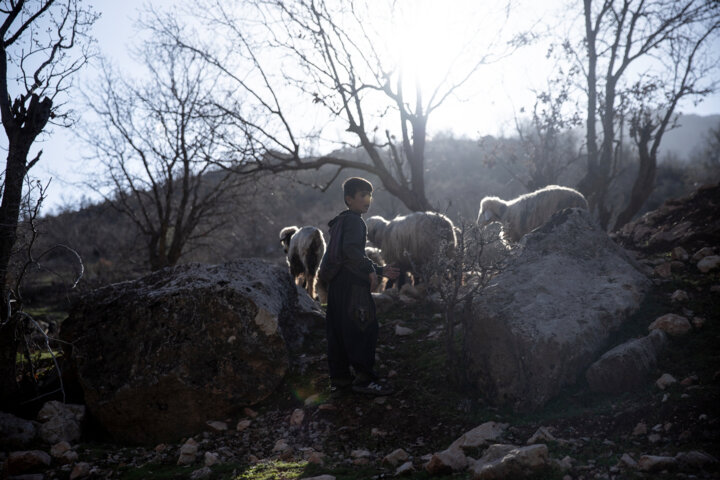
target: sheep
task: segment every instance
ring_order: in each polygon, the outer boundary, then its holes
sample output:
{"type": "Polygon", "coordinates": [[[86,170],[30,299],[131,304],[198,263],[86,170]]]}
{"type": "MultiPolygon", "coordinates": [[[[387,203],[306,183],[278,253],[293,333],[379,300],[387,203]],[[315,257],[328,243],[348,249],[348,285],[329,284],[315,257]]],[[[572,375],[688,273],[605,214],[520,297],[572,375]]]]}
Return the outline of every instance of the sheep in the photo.
{"type": "Polygon", "coordinates": [[[326,246],[322,232],[314,226],[306,226],[299,228],[295,226],[290,226],[282,229],[279,235],[280,241],[287,256],[287,262],[290,268],[290,273],[295,283],[300,284],[299,280],[301,275],[304,277],[302,283],[311,298],[315,299],[315,278],[322,258],[325,252],[326,246]]]}
{"type": "MultiPolygon", "coordinates": [[[[455,229],[451,220],[444,215],[433,212],[416,212],[403,216],[398,216],[389,221],[380,216],[369,217],[366,221],[369,240],[381,249],[383,257],[388,264],[393,264],[401,270],[401,274],[398,280],[398,289],[405,280],[404,272],[413,271],[415,275],[415,283],[421,283],[420,275],[423,267],[434,256],[438,254],[438,249],[444,244],[448,254],[456,245],[455,229]]],[[[393,284],[388,281],[388,289],[393,284]]]]}
{"type": "Polygon", "coordinates": [[[542,225],[557,211],[567,208],[579,207],[588,210],[588,205],[584,195],[573,189],[555,185],[551,185],[536,191],[522,195],[510,201],[505,201],[497,197],[486,197],[482,199],[477,220],[478,225],[485,226],[491,223],[498,222],[502,223],[502,239],[507,242],[519,242],[524,235],[542,225]]]}

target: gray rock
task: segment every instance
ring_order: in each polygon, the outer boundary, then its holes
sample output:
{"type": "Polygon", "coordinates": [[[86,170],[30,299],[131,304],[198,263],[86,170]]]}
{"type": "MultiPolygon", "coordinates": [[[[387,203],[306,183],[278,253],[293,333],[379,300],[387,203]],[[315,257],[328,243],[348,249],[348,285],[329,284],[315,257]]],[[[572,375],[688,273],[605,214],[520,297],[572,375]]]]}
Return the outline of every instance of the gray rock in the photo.
{"type": "Polygon", "coordinates": [[[206,466],[204,467],[196,470],[192,472],[189,478],[192,480],[197,480],[207,478],[211,476],[212,475],[212,471],[210,467],[206,466]]]}
{"type": "Polygon", "coordinates": [[[684,335],[690,331],[693,328],[687,318],[673,313],[669,313],[659,317],[650,324],[648,328],[650,330],[659,329],[671,335],[676,336],[684,335]]]}
{"type": "Polygon", "coordinates": [[[447,473],[463,471],[468,467],[468,460],[463,451],[459,446],[455,445],[447,449],[433,454],[430,460],[425,467],[426,471],[432,475],[447,474],[447,473]]]}
{"type": "Polygon", "coordinates": [[[648,472],[655,472],[673,468],[677,466],[678,460],[674,457],[648,455],[642,455],[638,461],[638,468],[643,471],[648,472]]]}
{"type": "Polygon", "coordinates": [[[400,448],[395,450],[389,454],[384,457],[382,461],[393,466],[397,466],[399,464],[408,460],[409,456],[405,450],[400,448]]]}
{"type": "Polygon", "coordinates": [[[703,273],[707,273],[720,267],[720,256],[716,255],[713,255],[702,258],[697,264],[697,268],[703,273]]]}
{"type": "Polygon", "coordinates": [[[0,412],[0,450],[8,451],[13,450],[18,450],[26,448],[33,442],[37,434],[37,429],[35,425],[32,421],[26,420],[15,416],[9,413],[0,412]]]}
{"type": "Polygon", "coordinates": [[[78,373],[88,407],[93,416],[116,440],[140,443],[171,441],[204,430],[206,420],[235,417],[240,407],[257,403],[270,395],[280,383],[289,366],[288,346],[300,344],[312,323],[316,326],[324,320],[317,311],[309,310],[314,301],[302,308],[295,288],[286,269],[257,259],[244,259],[220,265],[188,264],[162,270],[137,280],[108,286],[85,295],[73,307],[61,330],[62,339],[74,345],[70,355],[78,373]]]}
{"type": "Polygon", "coordinates": [[[492,445],[485,453],[471,468],[473,479],[482,480],[489,480],[513,478],[520,478],[551,465],[547,446],[543,444],[538,444],[524,447],[518,447],[511,445],[492,445]]]}
{"type": "Polygon", "coordinates": [[[635,260],[616,244],[599,228],[585,211],[572,209],[556,213],[549,222],[524,238],[524,246],[509,268],[499,274],[473,305],[474,319],[470,322],[465,338],[469,361],[467,368],[470,379],[497,405],[511,405],[518,410],[529,410],[541,407],[565,386],[573,383],[603,351],[612,332],[619,328],[639,306],[650,283],[635,260]]]}
{"type": "Polygon", "coordinates": [[[598,392],[615,393],[634,389],[645,384],[656,367],[658,356],[667,343],[667,337],[665,333],[659,330],[653,330],[650,334],[644,337],[626,342],[608,351],[589,367],[585,375],[591,390],[598,392]]]}
{"type": "Polygon", "coordinates": [[[453,442],[451,448],[456,446],[463,449],[476,448],[487,444],[487,443],[496,441],[508,427],[508,423],[501,423],[490,421],[491,422],[486,422],[465,433],[453,442]]]}
{"type": "Polygon", "coordinates": [[[701,451],[691,451],[689,452],[679,452],[675,457],[680,464],[686,467],[700,469],[712,465],[718,465],[718,460],[713,456],[701,451]]]}
{"type": "Polygon", "coordinates": [[[697,262],[701,260],[706,257],[711,256],[715,254],[715,249],[711,247],[703,247],[694,253],[692,257],[692,261],[697,262]]]}
{"type": "Polygon", "coordinates": [[[29,451],[18,451],[9,453],[6,463],[6,470],[8,475],[16,475],[41,470],[47,467],[51,464],[51,458],[49,454],[43,451],[37,450],[33,450],[29,451]]]}

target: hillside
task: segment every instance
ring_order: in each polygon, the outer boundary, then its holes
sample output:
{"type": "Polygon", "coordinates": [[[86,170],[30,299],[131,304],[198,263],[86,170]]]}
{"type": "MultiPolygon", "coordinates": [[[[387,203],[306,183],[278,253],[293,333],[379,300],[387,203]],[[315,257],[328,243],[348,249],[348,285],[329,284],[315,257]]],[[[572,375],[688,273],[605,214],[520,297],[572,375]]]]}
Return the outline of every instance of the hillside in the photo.
{"type": "MultiPolygon", "coordinates": [[[[618,395],[592,393],[582,378],[541,410],[523,415],[487,404],[482,393],[450,385],[445,379],[444,352],[437,315],[424,304],[390,310],[380,316],[379,371],[396,385],[396,395],[377,398],[330,392],[324,353],[324,333],[317,331],[307,350],[297,355],[280,391],[237,418],[215,419],[223,423],[194,438],[198,445],[195,460],[187,466],[176,465],[184,442],[143,447],[107,444],[98,432],[73,448],[91,478],[154,479],[208,478],[215,479],[300,479],[324,474],[337,479],[363,479],[392,477],[400,464],[385,457],[401,448],[407,455],[406,478],[429,478],[425,466],[432,453],[443,450],[464,433],[488,421],[508,424],[496,441],[523,447],[532,436],[547,446],[552,462],[530,477],[547,479],[586,478],[716,478],[720,473],[720,419],[716,401],[720,392],[720,311],[717,293],[720,288],[720,273],[717,268],[704,274],[691,256],[703,248],[718,248],[720,233],[715,226],[720,198],[720,184],[672,202],[626,229],[630,233],[621,239],[653,277],[654,287],[639,312],[613,338],[613,345],[646,334],[650,322],[670,311],[690,318],[694,327],[685,335],[672,337],[648,383],[618,395]],[[648,248],[646,238],[669,238],[661,232],[679,231],[677,225],[697,235],[677,236],[668,243],[648,248]],[[677,380],[668,384],[654,383],[666,374],[677,380]],[[686,292],[687,299],[678,301],[677,290],[686,292]],[[398,336],[398,325],[412,330],[398,336]],[[215,460],[203,468],[208,455],[215,460]],[[687,250],[687,259],[678,248],[687,250]]],[[[65,464],[45,472],[47,478],[66,478],[72,467],[65,464]]],[[[439,473],[434,478],[470,479],[470,472],[450,475],[439,473]]],[[[479,449],[468,452],[475,459],[483,452],[479,449]]]]}

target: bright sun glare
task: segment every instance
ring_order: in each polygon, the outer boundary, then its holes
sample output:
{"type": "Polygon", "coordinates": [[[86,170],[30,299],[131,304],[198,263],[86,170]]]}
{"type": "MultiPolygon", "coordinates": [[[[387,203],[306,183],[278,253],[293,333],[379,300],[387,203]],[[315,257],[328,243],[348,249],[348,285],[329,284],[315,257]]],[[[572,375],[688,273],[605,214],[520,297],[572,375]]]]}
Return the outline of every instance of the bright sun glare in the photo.
{"type": "Polygon", "coordinates": [[[390,3],[390,10],[387,14],[390,21],[383,39],[397,72],[402,75],[404,88],[413,92],[419,87],[427,104],[433,91],[440,85],[448,86],[461,82],[488,51],[492,43],[498,38],[503,12],[494,12],[485,5],[481,7],[474,0],[456,0],[451,2],[432,0],[397,0],[390,3]]]}

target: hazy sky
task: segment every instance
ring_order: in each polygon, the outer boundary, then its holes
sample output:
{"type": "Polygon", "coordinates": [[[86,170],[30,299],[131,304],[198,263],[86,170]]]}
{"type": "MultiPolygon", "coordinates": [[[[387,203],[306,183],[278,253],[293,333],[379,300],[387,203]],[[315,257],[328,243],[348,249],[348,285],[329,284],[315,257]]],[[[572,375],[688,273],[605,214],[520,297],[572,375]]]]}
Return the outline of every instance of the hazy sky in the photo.
{"type": "MultiPolygon", "coordinates": [[[[483,135],[513,134],[512,115],[522,107],[531,107],[534,97],[528,86],[541,87],[549,72],[542,62],[544,51],[540,48],[529,48],[515,53],[510,61],[504,62],[502,68],[487,69],[478,76],[473,88],[467,89],[462,98],[454,99],[431,116],[429,127],[430,132],[450,131],[473,138],[483,135]]],[[[93,166],[82,162],[82,150],[84,146],[71,132],[56,127],[50,138],[35,147],[44,149],[42,160],[32,169],[31,174],[45,181],[53,177],[44,212],[48,212],[64,204],[76,202],[83,194],[91,194],[80,184],[93,166]]],[[[115,64],[125,69],[132,75],[135,68],[126,51],[136,36],[133,25],[144,0],[97,0],[94,7],[103,14],[94,29],[101,53],[115,64]]],[[[697,106],[688,104],[681,108],[681,112],[707,115],[720,113],[720,95],[715,95],[697,106]]],[[[529,15],[541,15],[549,3],[556,2],[526,2],[524,11],[529,15]]],[[[424,0],[429,3],[445,6],[454,5],[476,5],[475,0],[424,0]]],[[[97,73],[89,68],[79,78],[79,85],[87,85],[97,73]]],[[[177,3],[172,0],[152,0],[152,5],[160,8],[177,3]]],[[[452,33],[436,33],[443,41],[452,46],[452,33]]],[[[441,52],[442,47],[438,42],[430,43],[428,49],[436,45],[441,52]]]]}

